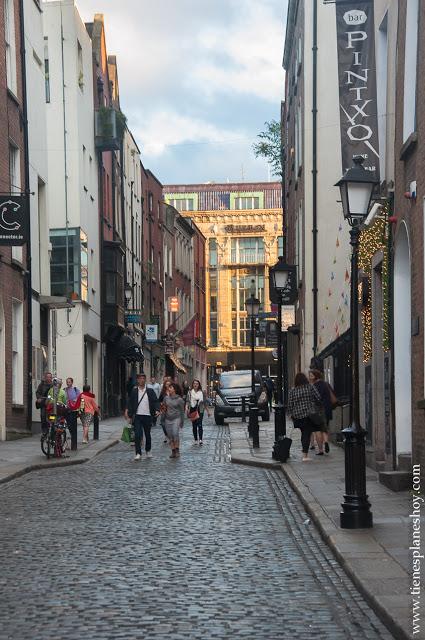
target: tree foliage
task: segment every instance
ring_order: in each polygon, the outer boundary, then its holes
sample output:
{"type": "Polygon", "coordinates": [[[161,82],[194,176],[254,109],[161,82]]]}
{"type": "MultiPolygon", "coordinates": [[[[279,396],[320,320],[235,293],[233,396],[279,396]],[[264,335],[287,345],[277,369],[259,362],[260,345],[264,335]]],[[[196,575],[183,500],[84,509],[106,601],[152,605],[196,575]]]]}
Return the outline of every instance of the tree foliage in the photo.
{"type": "Polygon", "coordinates": [[[275,120],[271,120],[270,122],[265,122],[265,130],[258,134],[257,137],[260,141],[253,143],[253,150],[256,157],[264,157],[272,169],[273,175],[282,176],[282,158],[281,123],[275,120]]]}

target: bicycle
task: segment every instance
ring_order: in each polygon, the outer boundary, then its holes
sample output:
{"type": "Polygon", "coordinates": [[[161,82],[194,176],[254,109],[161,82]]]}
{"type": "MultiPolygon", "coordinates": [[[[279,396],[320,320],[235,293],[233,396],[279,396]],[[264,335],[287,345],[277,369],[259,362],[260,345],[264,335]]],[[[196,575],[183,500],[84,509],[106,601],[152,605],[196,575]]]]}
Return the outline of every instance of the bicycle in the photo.
{"type": "Polygon", "coordinates": [[[68,441],[67,434],[66,410],[59,406],[57,408],[57,415],[53,414],[48,414],[49,427],[46,433],[41,434],[41,450],[49,460],[52,454],[57,458],[68,457],[70,448],[69,439],[68,441]]]}

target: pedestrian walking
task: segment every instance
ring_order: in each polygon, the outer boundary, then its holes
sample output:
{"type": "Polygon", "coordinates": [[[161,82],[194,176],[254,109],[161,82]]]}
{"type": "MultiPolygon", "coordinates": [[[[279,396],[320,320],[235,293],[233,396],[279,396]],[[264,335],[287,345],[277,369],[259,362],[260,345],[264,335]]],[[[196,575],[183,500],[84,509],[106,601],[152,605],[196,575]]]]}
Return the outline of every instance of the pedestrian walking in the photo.
{"type": "MultiPolygon", "coordinates": [[[[153,390],[158,398],[158,400],[161,392],[161,387],[154,376],[152,376],[149,384],[147,384],[147,387],[153,390]]],[[[157,417],[156,414],[153,418],[153,426],[156,426],[157,421],[157,417]]]]}
{"type": "Polygon", "coordinates": [[[190,390],[190,388],[188,380],[184,380],[182,386],[182,394],[181,394],[186,405],[187,399],[187,397],[190,390]]]}
{"type": "Polygon", "coordinates": [[[74,381],[72,377],[67,377],[65,391],[67,402],[67,408],[68,410],[66,419],[67,425],[72,437],[72,441],[77,441],[78,415],[80,407],[81,392],[78,388],[74,386],[74,381]]]}
{"type": "Polygon", "coordinates": [[[210,416],[210,412],[208,407],[205,393],[202,389],[201,383],[198,379],[194,379],[191,388],[187,394],[186,405],[186,412],[189,418],[192,422],[194,442],[195,445],[203,445],[203,418],[205,410],[207,411],[207,415],[210,416]]]}
{"type": "Polygon", "coordinates": [[[147,458],[152,458],[151,447],[151,429],[153,417],[158,414],[159,402],[155,392],[146,386],[146,376],[143,372],[136,375],[137,386],[132,390],[126,412],[126,417],[132,420],[134,426],[135,438],[135,461],[141,460],[142,451],[141,446],[143,435],[145,436],[145,449],[147,458]]]}
{"type": "Polygon", "coordinates": [[[265,384],[270,411],[272,410],[273,398],[274,390],[275,388],[274,383],[271,377],[270,376],[266,376],[264,380],[264,384],[265,384]]]}
{"type": "Polygon", "coordinates": [[[318,428],[315,423],[318,414],[322,406],[320,396],[315,387],[309,383],[308,379],[304,373],[297,373],[295,377],[294,386],[289,392],[287,412],[292,417],[295,428],[299,428],[301,432],[301,441],[303,456],[303,461],[309,461],[308,454],[311,434],[317,431],[318,428]]]}
{"type": "Polygon", "coordinates": [[[325,453],[329,453],[329,438],[328,434],[329,428],[329,423],[332,418],[333,410],[332,393],[335,398],[332,388],[323,378],[323,375],[321,371],[316,369],[309,370],[309,380],[318,392],[320,396],[324,411],[324,415],[325,419],[319,432],[316,433],[316,440],[319,450],[319,454],[323,454],[323,446],[325,453]]]}
{"type": "Polygon", "coordinates": [[[36,400],[35,404],[36,408],[40,410],[41,430],[43,434],[47,433],[49,428],[47,420],[46,407],[46,402],[49,390],[53,383],[53,377],[51,372],[45,372],[43,379],[38,386],[36,392],[36,400]]]}
{"type": "Polygon", "coordinates": [[[165,415],[164,411],[161,411],[161,407],[164,408],[165,406],[163,403],[164,399],[168,394],[168,390],[170,382],[168,376],[164,376],[164,382],[159,396],[160,410],[160,424],[162,428],[165,437],[163,441],[164,445],[168,443],[168,439],[166,430],[165,425],[165,415]]]}
{"type": "Polygon", "coordinates": [[[162,410],[165,418],[165,427],[170,445],[171,451],[170,458],[175,458],[180,456],[180,431],[183,427],[185,411],[185,404],[183,399],[181,396],[181,388],[175,383],[169,383],[168,391],[163,400],[163,406],[162,410]]]}
{"type": "Polygon", "coordinates": [[[80,397],[80,417],[83,427],[83,444],[88,444],[89,440],[89,427],[93,422],[95,414],[100,414],[100,410],[95,400],[95,394],[92,393],[90,385],[83,385],[83,391],[80,397]]]}

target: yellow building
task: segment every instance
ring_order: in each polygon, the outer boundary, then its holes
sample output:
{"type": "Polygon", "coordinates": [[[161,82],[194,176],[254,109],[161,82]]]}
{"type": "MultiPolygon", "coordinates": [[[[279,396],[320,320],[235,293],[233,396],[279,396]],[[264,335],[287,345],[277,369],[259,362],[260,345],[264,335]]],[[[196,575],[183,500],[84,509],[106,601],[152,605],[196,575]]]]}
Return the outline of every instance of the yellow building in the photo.
{"type": "MultiPolygon", "coordinates": [[[[249,368],[251,339],[249,323],[245,308],[245,301],[253,293],[261,300],[261,313],[270,313],[268,270],[276,262],[283,249],[281,194],[281,183],[177,185],[164,186],[164,199],[185,215],[190,216],[207,239],[206,247],[207,283],[207,327],[208,363],[213,366],[249,368]]],[[[260,316],[256,340],[256,366],[264,373],[269,373],[274,366],[273,349],[267,339],[268,319],[260,316]]]]}

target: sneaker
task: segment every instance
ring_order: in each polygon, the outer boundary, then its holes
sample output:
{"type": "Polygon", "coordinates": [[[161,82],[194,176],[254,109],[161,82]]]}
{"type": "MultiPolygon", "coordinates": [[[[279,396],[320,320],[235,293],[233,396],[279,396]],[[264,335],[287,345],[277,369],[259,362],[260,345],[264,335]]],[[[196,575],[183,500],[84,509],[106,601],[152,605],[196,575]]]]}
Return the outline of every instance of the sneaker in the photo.
{"type": "Polygon", "coordinates": [[[152,458],[152,454],[151,451],[147,451],[149,452],[146,452],[146,457],[148,458],[152,458]]]}
{"type": "Polygon", "coordinates": [[[310,462],[311,460],[311,458],[302,458],[302,462],[310,462]]]}
{"type": "Polygon", "coordinates": [[[133,459],[136,461],[137,461],[141,460],[141,456],[140,454],[136,454],[135,458],[133,459]]]}
{"type": "Polygon", "coordinates": [[[88,444],[88,440],[84,440],[83,439],[82,444],[88,444]]]}
{"type": "Polygon", "coordinates": [[[163,442],[163,444],[168,444],[168,439],[164,439],[163,442]]]}
{"type": "Polygon", "coordinates": [[[196,439],[193,443],[194,446],[198,445],[198,441],[196,439]]]}
{"type": "Polygon", "coordinates": [[[315,450],[315,446],[313,444],[311,447],[310,445],[310,450],[315,450]]]}
{"type": "Polygon", "coordinates": [[[328,442],[325,442],[324,446],[326,454],[327,452],[328,454],[330,450],[328,442]]]}
{"type": "Polygon", "coordinates": [[[203,441],[201,440],[199,440],[199,445],[203,445],[203,441]]]}
{"type": "Polygon", "coordinates": [[[315,454],[318,456],[323,456],[324,454],[324,452],[322,451],[320,451],[315,454]]]}

